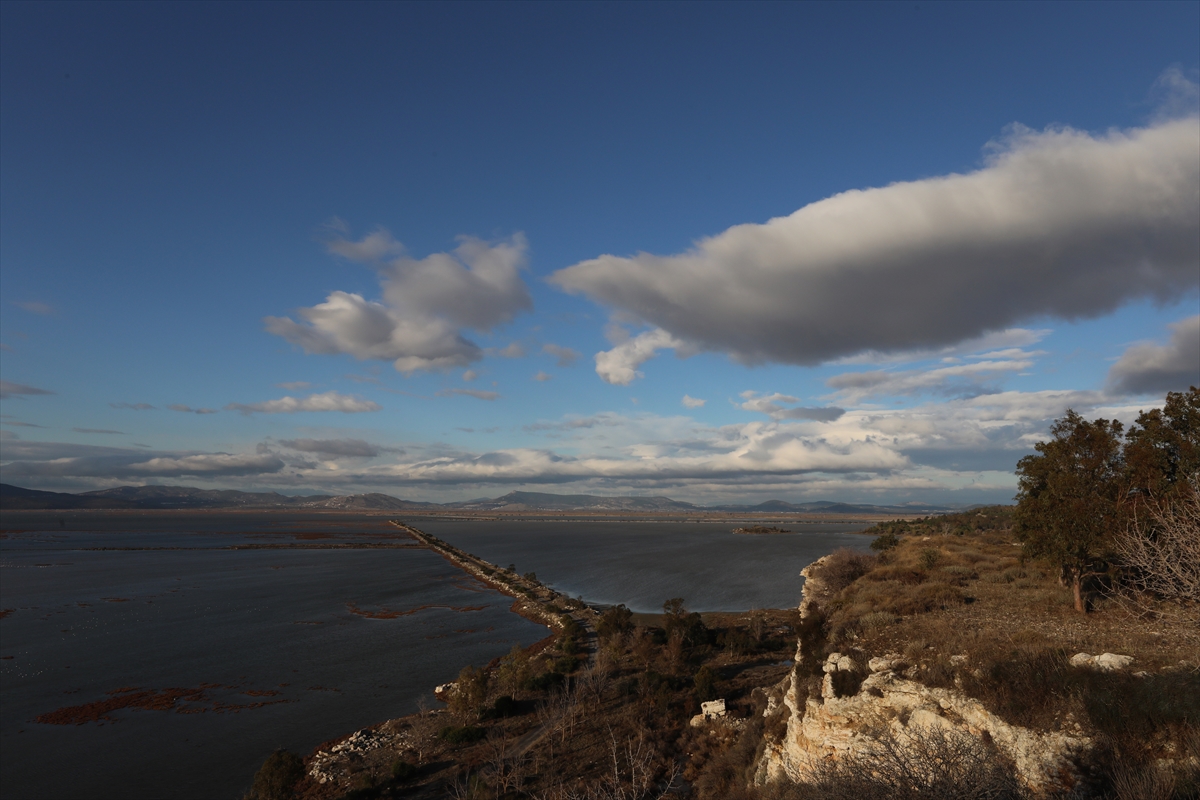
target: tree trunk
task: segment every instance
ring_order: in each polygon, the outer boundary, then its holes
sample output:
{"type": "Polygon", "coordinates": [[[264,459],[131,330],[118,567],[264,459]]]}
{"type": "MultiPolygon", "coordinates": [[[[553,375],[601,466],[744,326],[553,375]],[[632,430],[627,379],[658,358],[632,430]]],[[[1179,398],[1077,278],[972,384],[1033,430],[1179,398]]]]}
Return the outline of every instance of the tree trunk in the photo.
{"type": "Polygon", "coordinates": [[[1081,613],[1086,613],[1086,608],[1083,601],[1082,592],[1082,573],[1078,570],[1072,570],[1072,584],[1075,610],[1081,613]]]}

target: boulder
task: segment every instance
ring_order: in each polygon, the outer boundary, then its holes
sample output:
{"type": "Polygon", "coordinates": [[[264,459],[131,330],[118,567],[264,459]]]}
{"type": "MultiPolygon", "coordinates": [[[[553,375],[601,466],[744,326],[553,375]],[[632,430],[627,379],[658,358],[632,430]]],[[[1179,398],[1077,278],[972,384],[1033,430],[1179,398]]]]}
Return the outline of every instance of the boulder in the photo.
{"type": "Polygon", "coordinates": [[[1104,671],[1118,671],[1126,668],[1135,660],[1131,656],[1108,653],[1093,656],[1084,652],[1080,652],[1070,658],[1069,662],[1071,666],[1079,668],[1089,668],[1104,671]]]}

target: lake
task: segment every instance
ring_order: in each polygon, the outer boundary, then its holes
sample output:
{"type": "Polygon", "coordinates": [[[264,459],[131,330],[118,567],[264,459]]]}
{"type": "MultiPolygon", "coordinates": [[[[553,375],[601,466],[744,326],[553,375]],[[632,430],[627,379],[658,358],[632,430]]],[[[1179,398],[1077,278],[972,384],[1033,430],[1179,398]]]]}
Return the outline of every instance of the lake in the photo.
{"type": "MultiPolygon", "coordinates": [[[[414,710],[436,684],[453,679],[465,664],[482,665],[518,644],[531,645],[549,631],[508,611],[512,600],[472,580],[431,551],[413,547],[381,516],[324,513],[190,513],[4,512],[0,555],[0,792],[7,798],[238,798],[267,754],[279,746],[304,754],[321,742],[414,710]]],[[[625,603],[637,611],[657,611],[667,597],[683,596],[693,611],[795,606],[799,598],[799,568],[840,545],[862,547],[870,540],[846,533],[865,526],[799,525],[803,533],[767,536],[732,535],[729,524],[580,522],[480,522],[411,517],[407,521],[492,562],[530,572],[560,591],[598,603],[625,603]]]]}

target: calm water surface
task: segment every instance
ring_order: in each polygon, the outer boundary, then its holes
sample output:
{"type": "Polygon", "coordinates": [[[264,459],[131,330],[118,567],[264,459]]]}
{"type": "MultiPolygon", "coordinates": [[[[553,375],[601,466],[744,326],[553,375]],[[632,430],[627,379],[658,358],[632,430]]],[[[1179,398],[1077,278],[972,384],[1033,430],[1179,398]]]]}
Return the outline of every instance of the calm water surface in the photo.
{"type": "MultiPolygon", "coordinates": [[[[419,701],[466,664],[483,664],[517,644],[532,644],[548,631],[508,611],[511,600],[469,579],[430,551],[419,549],[289,549],[298,546],[404,541],[379,517],[297,514],[128,514],[4,512],[0,545],[0,672],[0,793],[6,798],[239,798],[262,760],[277,746],[304,753],[325,740],[416,709],[419,701]],[[65,725],[38,723],[35,718],[59,709],[104,701],[129,688],[157,692],[174,687],[204,691],[167,709],[120,709],[97,721],[65,725]],[[381,614],[433,606],[388,619],[364,617],[351,609],[381,614]],[[259,549],[226,549],[232,545],[258,545],[259,549]]],[[[413,518],[409,522],[491,561],[531,572],[558,590],[601,603],[623,602],[638,611],[657,611],[667,597],[682,596],[694,611],[794,606],[800,597],[799,569],[838,546],[864,547],[867,540],[846,533],[864,526],[799,525],[792,536],[734,536],[727,525],[668,523],[459,522],[413,518]]]]}
{"type": "MultiPolygon", "coordinates": [[[[277,746],[305,754],[320,742],[416,709],[419,698],[469,663],[483,664],[517,644],[529,645],[549,632],[508,611],[512,600],[473,582],[429,550],[225,550],[229,544],[297,542],[293,535],[278,532],[278,517],[174,518],[137,528],[141,520],[129,518],[115,530],[8,533],[0,543],[0,606],[12,610],[0,622],[0,793],[7,798],[239,798],[262,760],[277,746]],[[205,700],[166,710],[124,709],[111,713],[112,720],[65,725],[39,724],[34,718],[60,708],[106,700],[114,690],[132,687],[156,691],[221,684],[205,690],[205,700]],[[391,619],[370,619],[349,612],[348,603],[372,612],[441,605],[473,610],[429,609],[391,619]],[[83,547],[195,547],[188,550],[87,550],[83,547]]],[[[382,520],[294,519],[281,528],[337,534],[333,541],[361,539],[364,533],[391,536],[382,520]]],[[[3,528],[28,527],[6,512],[3,528]]]]}
{"type": "Polygon", "coordinates": [[[514,565],[521,574],[534,571],[542,582],[566,594],[605,604],[623,603],[636,612],[660,612],[666,598],[683,597],[690,611],[722,611],[798,607],[803,580],[799,571],[819,557],[841,547],[867,550],[870,539],[850,532],[866,529],[867,524],[787,524],[782,526],[795,533],[775,535],[732,535],[732,524],[682,522],[665,523],[456,521],[412,518],[412,524],[460,548],[502,566],[514,565]]]}

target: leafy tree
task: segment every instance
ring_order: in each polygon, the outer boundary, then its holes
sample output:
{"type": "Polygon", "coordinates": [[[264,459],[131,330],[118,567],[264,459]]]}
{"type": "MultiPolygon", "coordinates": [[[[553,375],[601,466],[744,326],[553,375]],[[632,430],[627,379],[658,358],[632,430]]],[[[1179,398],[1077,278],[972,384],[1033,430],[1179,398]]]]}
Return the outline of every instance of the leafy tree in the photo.
{"type": "Polygon", "coordinates": [[[450,707],[453,711],[459,714],[477,713],[486,700],[488,688],[488,674],[486,670],[467,665],[461,670],[454,689],[448,699],[450,707]]]}
{"type": "Polygon", "coordinates": [[[678,631],[681,635],[684,643],[690,646],[700,644],[708,640],[708,632],[700,614],[695,612],[690,612],[686,609],[682,598],[671,598],[664,603],[663,608],[665,616],[664,628],[669,638],[673,632],[678,631]]]}
{"type": "Polygon", "coordinates": [[[303,762],[299,756],[281,748],[272,753],[266,760],[254,777],[250,792],[245,796],[245,800],[287,800],[293,797],[293,788],[304,776],[303,762]]]}
{"type": "Polygon", "coordinates": [[[625,605],[618,605],[606,610],[601,616],[597,623],[597,632],[600,638],[606,641],[618,635],[623,634],[633,629],[632,613],[625,605]]]}
{"type": "Polygon", "coordinates": [[[1200,476],[1200,389],[1192,386],[1187,393],[1169,392],[1162,408],[1141,413],[1127,434],[1125,449],[1126,472],[1128,483],[1135,496],[1147,499],[1160,499],[1188,490],[1189,482],[1200,476]]]}
{"type": "Polygon", "coordinates": [[[1072,586],[1075,610],[1085,612],[1083,584],[1088,577],[1099,574],[1115,523],[1122,486],[1124,467],[1121,444],[1122,423],[1101,419],[1089,422],[1069,408],[1064,416],[1051,426],[1052,440],[1035,445],[1038,453],[1021,459],[1017,466],[1019,485],[1016,525],[1017,533],[1029,555],[1046,557],[1060,563],[1065,578],[1072,586]]]}
{"type": "Polygon", "coordinates": [[[502,691],[513,694],[524,685],[531,675],[531,665],[528,653],[518,645],[513,645],[509,653],[501,659],[497,672],[497,681],[502,691]]]}

